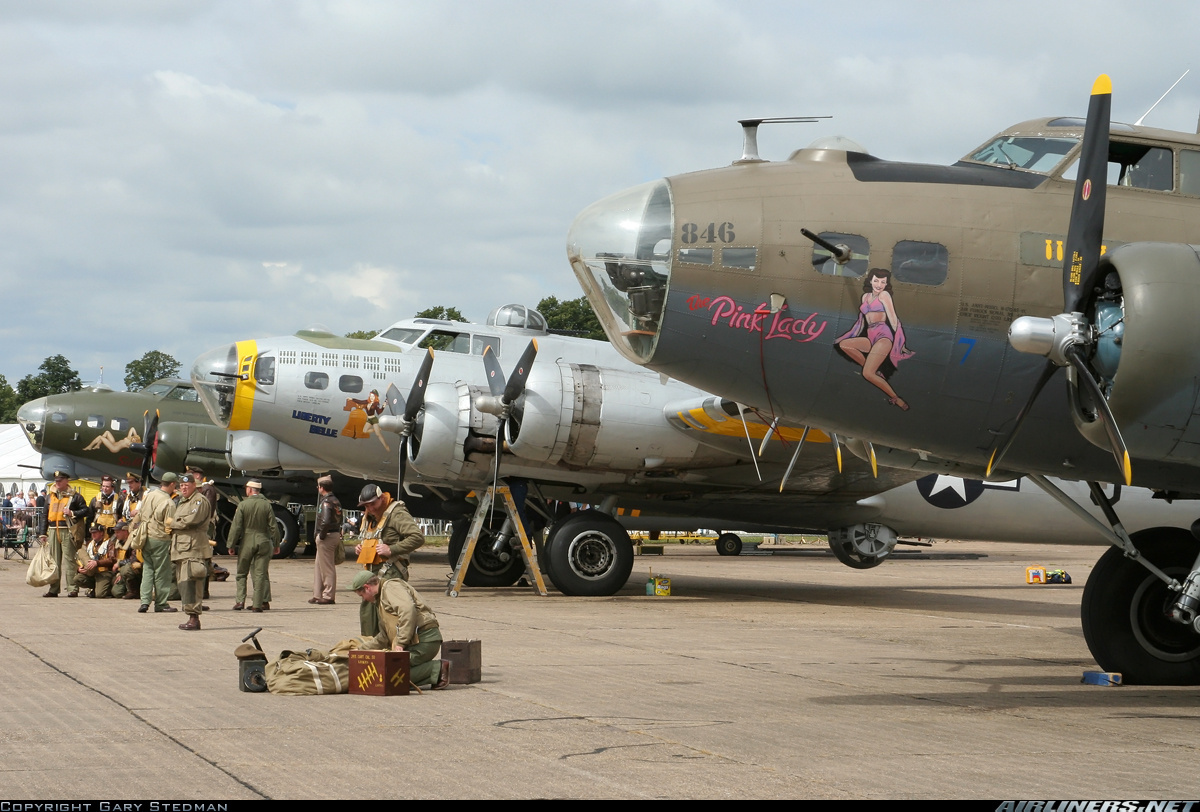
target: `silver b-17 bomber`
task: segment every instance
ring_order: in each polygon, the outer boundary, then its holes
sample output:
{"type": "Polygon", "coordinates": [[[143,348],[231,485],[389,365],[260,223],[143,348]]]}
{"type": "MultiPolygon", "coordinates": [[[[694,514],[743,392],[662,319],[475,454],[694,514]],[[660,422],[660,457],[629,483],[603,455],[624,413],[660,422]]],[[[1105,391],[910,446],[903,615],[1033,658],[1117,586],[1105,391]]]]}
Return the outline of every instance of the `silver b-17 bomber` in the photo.
{"type": "Polygon", "coordinates": [[[734,165],[655,181],[602,199],[579,215],[568,236],[568,258],[614,345],[630,360],[782,419],[782,425],[816,425],[867,443],[881,467],[1007,479],[1020,472],[1061,498],[1045,476],[1086,480],[1108,521],[1096,530],[1112,544],[1091,573],[1082,601],[1083,631],[1099,665],[1143,685],[1200,683],[1200,544],[1186,529],[1161,527],[1129,534],[1099,482],[1137,483],[1173,500],[1200,495],[1200,322],[1194,313],[1200,292],[1200,135],[1109,122],[1111,82],[1102,76],[1094,87],[1087,119],[1056,117],[1028,121],[995,135],[951,167],[881,161],[846,140],[822,139],[782,161],[763,161],[754,146],[759,120],[745,121],[746,149],[734,165]],[[1042,388],[1062,368],[1066,385],[1042,388]]]}
{"type": "MultiPolygon", "coordinates": [[[[721,527],[763,532],[829,531],[831,548],[842,562],[857,569],[876,566],[893,550],[899,536],[942,534],[959,539],[1024,540],[1031,537],[1086,540],[1087,528],[1065,513],[1046,521],[1046,502],[1010,486],[996,488],[971,511],[951,510],[967,505],[965,484],[951,476],[918,489],[919,471],[878,470],[841,449],[867,456],[860,442],[815,431],[770,426],[755,413],[739,413],[737,405],[629,364],[607,343],[549,334],[541,314],[515,304],[494,310],[485,325],[422,318],[399,321],[369,341],[313,331],[222,346],[195,360],[192,378],[213,419],[229,430],[228,464],[236,469],[308,468],[403,483],[408,497],[443,505],[442,514],[465,517],[471,509],[465,495],[501,480],[528,485],[526,524],[548,531],[539,556],[555,585],[566,594],[611,595],[627,583],[634,553],[625,526],[653,529],[721,527]],[[595,507],[564,517],[549,501],[589,503],[595,507]],[[949,487],[962,493],[961,503],[940,504],[931,495],[949,487]],[[496,457],[498,433],[504,441],[496,457]]],[[[485,545],[468,572],[470,586],[512,585],[524,571],[510,526],[498,514],[484,532],[485,545]]],[[[456,562],[470,522],[461,517],[451,541],[450,560],[456,562]]],[[[736,552],[739,537],[724,533],[718,549],[736,552]]],[[[970,501],[982,496],[975,482],[970,501]]],[[[1130,501],[1144,507],[1145,493],[1130,501]]]]}

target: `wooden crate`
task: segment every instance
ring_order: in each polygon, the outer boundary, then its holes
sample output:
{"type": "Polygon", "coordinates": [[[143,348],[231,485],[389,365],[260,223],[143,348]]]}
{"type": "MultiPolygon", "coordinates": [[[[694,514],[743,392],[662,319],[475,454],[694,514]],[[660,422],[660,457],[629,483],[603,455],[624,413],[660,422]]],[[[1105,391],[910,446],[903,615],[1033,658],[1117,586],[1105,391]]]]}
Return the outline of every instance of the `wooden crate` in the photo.
{"type": "Polygon", "coordinates": [[[451,662],[450,683],[455,684],[469,684],[481,682],[481,640],[476,640],[443,641],[441,648],[441,659],[451,662]]]}
{"type": "Polygon", "coordinates": [[[408,695],[410,690],[410,656],[408,651],[377,651],[353,650],[349,653],[349,668],[350,682],[349,693],[376,696],[408,695]]]}

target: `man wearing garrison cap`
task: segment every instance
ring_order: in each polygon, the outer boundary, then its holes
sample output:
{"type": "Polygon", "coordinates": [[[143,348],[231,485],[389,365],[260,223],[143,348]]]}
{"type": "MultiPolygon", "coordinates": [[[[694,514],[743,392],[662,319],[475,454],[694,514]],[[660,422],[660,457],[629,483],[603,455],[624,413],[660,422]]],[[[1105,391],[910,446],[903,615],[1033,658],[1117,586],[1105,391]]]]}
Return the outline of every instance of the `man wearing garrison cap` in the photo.
{"type": "Polygon", "coordinates": [[[271,502],[261,494],[262,483],[252,480],[245,485],[246,498],[239,504],[233,517],[227,539],[227,543],[230,553],[237,552],[236,599],[233,609],[243,610],[247,595],[247,575],[253,578],[253,594],[251,611],[260,612],[270,609],[270,585],[268,572],[269,562],[275,549],[281,542],[281,535],[271,502]]]}

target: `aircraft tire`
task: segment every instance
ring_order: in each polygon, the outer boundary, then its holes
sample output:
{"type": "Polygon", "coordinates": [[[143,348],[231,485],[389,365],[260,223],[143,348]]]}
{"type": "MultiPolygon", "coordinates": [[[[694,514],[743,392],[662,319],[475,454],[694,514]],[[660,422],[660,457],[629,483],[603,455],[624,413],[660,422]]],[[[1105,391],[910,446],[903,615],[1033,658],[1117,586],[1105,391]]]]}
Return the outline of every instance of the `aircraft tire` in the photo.
{"type": "MultiPolygon", "coordinates": [[[[509,561],[504,562],[492,554],[490,547],[495,528],[491,522],[485,522],[470,565],[464,579],[464,585],[474,587],[503,587],[512,585],[525,573],[524,563],[518,550],[512,550],[509,561]]],[[[460,555],[466,543],[467,534],[470,528],[471,519],[467,518],[453,521],[452,532],[449,541],[448,558],[452,568],[456,566],[460,555]]],[[[493,514],[496,525],[503,522],[505,514],[498,512],[493,514]]]]}
{"type": "Polygon", "coordinates": [[[740,537],[732,533],[723,533],[718,538],[716,542],[716,549],[718,554],[722,556],[735,556],[740,555],[743,545],[740,537]]]}
{"type": "Polygon", "coordinates": [[[633,547],[627,532],[613,517],[595,510],[585,510],[577,513],[555,525],[547,539],[550,577],[554,584],[563,594],[575,596],[609,596],[619,591],[628,581],[633,565],[633,547]]]}
{"type": "Polygon", "coordinates": [[[885,560],[887,554],[875,556],[866,554],[856,549],[849,539],[837,539],[832,531],[829,536],[829,546],[836,558],[842,563],[852,568],[859,569],[868,569],[876,567],[885,560]]]}
{"type": "Polygon", "coordinates": [[[282,559],[291,558],[300,539],[299,527],[295,516],[285,507],[276,504],[272,506],[276,521],[279,527],[282,539],[280,546],[280,553],[273,558],[282,559]]]}
{"type": "MultiPolygon", "coordinates": [[[[1200,637],[1191,627],[1176,623],[1168,617],[1175,596],[1166,585],[1138,562],[1126,558],[1120,549],[1112,547],[1101,556],[1086,583],[1081,604],[1081,619],[1085,641],[1102,670],[1121,672],[1124,683],[1140,685],[1200,685],[1200,637]]],[[[1187,530],[1161,527],[1139,531],[1131,535],[1133,542],[1146,559],[1182,582],[1187,576],[1197,555],[1197,542],[1187,530]]]]}

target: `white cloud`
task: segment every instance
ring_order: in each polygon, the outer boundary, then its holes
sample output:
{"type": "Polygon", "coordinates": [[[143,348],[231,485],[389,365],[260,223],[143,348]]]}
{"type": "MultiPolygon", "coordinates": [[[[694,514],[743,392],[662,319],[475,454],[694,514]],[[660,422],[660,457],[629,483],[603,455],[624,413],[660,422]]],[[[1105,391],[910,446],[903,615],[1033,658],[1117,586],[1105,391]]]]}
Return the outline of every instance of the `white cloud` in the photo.
{"type": "MultiPolygon", "coordinates": [[[[820,135],[847,134],[881,157],[950,162],[1006,124],[1045,114],[1082,112],[1092,77],[1103,70],[1114,76],[1116,118],[1135,120],[1186,67],[1188,44],[1171,40],[1197,28],[1200,7],[1164,3],[1153,12],[1113,2],[972,4],[656,2],[582,3],[429,3],[226,0],[200,4],[132,1],[93,7],[52,2],[0,8],[0,274],[7,302],[0,371],[12,380],[35,369],[45,356],[61,351],[89,378],[102,363],[111,372],[150,349],[167,350],[186,365],[200,352],[238,338],[279,334],[321,322],[338,332],[378,328],[434,304],[456,305],[478,320],[502,302],[580,295],[564,256],[565,235],[574,215],[595,199],[658,176],[726,164],[740,153],[738,118],[754,115],[833,114],[834,122],[763,129],[763,156],[778,159],[820,135]]],[[[1192,131],[1200,104],[1199,73],[1183,82],[1147,123],[1192,131]]]]}

